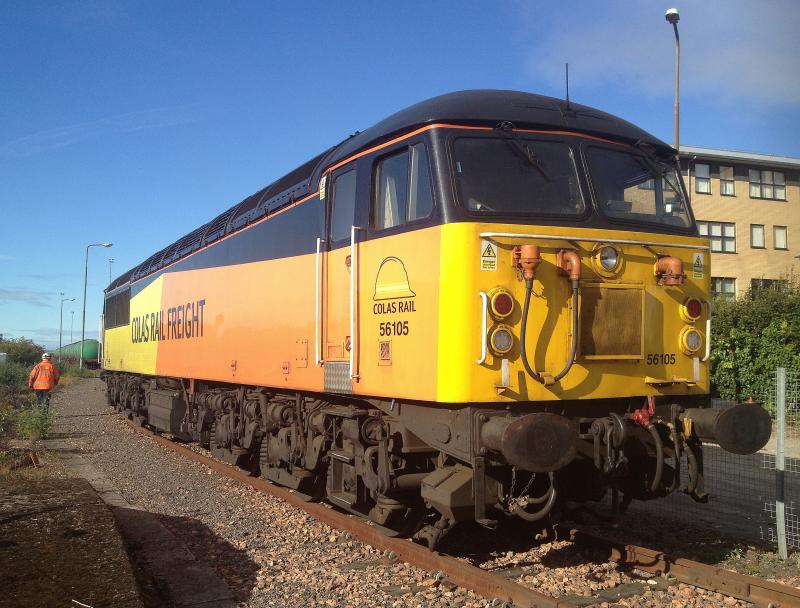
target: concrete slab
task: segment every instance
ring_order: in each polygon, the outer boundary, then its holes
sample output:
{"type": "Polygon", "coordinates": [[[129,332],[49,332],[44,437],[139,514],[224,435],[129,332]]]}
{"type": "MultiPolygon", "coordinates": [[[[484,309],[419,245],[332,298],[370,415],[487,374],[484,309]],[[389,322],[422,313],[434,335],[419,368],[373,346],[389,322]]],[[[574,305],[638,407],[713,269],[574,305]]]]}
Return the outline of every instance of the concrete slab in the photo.
{"type": "Polygon", "coordinates": [[[73,452],[64,440],[54,439],[46,442],[47,448],[58,453],[66,468],[88,481],[106,504],[111,508],[130,553],[137,563],[155,582],[159,589],[163,591],[171,605],[180,608],[236,608],[233,594],[223,579],[206,563],[197,559],[158,519],[156,515],[130,504],[111,481],[85,459],[73,452]]]}

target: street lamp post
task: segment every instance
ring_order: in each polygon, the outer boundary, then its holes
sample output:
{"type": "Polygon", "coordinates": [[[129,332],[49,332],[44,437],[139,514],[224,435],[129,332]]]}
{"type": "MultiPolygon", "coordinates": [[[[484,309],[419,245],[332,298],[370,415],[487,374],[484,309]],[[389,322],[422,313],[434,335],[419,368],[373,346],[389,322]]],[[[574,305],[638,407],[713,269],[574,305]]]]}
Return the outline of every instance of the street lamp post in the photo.
{"type": "Polygon", "coordinates": [[[85,252],[85,264],[84,283],[83,306],[82,321],[80,354],[79,367],[83,368],[84,351],[85,329],[86,302],[88,279],[88,259],[89,249],[92,247],[111,247],[113,244],[109,242],[107,243],[96,243],[87,245],[85,252]]]}
{"type": "Polygon", "coordinates": [[[112,265],[115,261],[114,258],[110,258],[108,259],[109,265],[109,284],[111,283],[112,279],[112,265]]]}
{"type": "Polygon", "coordinates": [[[76,298],[64,298],[64,292],[59,292],[60,298],[60,310],[59,333],[59,348],[58,361],[61,362],[62,356],[61,347],[62,349],[62,338],[63,316],[63,303],[66,301],[74,301],[76,298]]]}
{"type": "Polygon", "coordinates": [[[675,77],[674,110],[674,147],[679,153],[679,92],[680,70],[680,42],[678,29],[677,25],[680,19],[678,9],[671,8],[666,11],[665,17],[668,23],[673,26],[675,38],[675,77]]]}
{"type": "Polygon", "coordinates": [[[74,314],[74,310],[69,312],[71,312],[71,316],[70,335],[70,343],[74,342],[73,341],[73,334],[74,314]]]}

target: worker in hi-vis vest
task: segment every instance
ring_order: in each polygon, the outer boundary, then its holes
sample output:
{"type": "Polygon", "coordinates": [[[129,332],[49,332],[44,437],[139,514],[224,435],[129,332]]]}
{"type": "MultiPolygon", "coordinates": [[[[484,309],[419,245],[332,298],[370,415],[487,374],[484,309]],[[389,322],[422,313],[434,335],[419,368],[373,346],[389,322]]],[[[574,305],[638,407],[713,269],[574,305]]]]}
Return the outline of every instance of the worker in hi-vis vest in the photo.
{"type": "Polygon", "coordinates": [[[59,370],[51,361],[51,355],[48,353],[43,353],[41,362],[35,365],[30,373],[28,381],[28,386],[35,391],[38,405],[49,406],[51,391],[59,382],[60,374],[59,370]]]}

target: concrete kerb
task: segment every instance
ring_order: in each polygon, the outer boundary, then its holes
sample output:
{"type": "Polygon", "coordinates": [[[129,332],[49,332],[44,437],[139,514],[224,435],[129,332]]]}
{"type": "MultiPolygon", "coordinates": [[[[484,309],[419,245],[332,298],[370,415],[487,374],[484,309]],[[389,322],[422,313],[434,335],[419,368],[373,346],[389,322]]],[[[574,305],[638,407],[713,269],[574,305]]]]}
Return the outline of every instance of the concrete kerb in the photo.
{"type": "Polygon", "coordinates": [[[132,556],[155,581],[168,597],[171,605],[180,608],[233,608],[237,605],[232,592],[223,579],[206,563],[197,559],[153,514],[129,503],[112,482],[85,459],[70,451],[70,446],[62,439],[51,439],[43,442],[48,449],[58,454],[67,469],[88,482],[111,510],[132,556]]]}

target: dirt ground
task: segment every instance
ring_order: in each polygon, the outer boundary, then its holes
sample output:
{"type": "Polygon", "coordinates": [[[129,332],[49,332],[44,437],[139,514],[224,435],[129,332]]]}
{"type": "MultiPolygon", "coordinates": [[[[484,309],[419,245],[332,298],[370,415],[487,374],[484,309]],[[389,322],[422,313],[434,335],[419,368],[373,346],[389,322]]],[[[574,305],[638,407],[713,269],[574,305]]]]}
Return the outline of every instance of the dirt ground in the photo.
{"type": "Polygon", "coordinates": [[[139,596],[125,549],[110,510],[86,481],[70,476],[54,455],[40,452],[40,467],[6,471],[0,474],[0,591],[0,608],[39,608],[77,605],[72,600],[96,608],[142,608],[139,596]]]}

